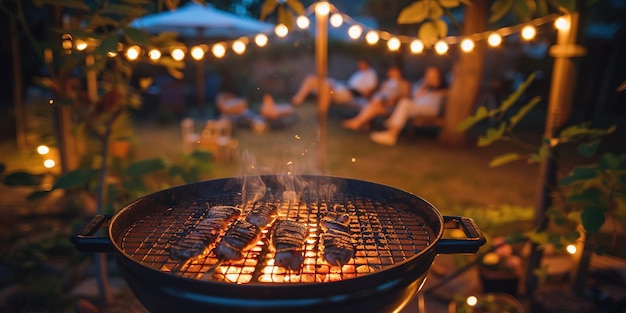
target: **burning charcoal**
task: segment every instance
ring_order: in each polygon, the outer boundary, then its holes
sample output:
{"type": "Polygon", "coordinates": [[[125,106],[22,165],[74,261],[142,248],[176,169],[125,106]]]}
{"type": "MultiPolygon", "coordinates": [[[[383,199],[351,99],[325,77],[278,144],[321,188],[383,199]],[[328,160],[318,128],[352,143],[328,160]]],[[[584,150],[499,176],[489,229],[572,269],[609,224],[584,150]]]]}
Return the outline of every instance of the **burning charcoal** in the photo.
{"type": "Polygon", "coordinates": [[[276,222],[273,229],[272,238],[272,243],[276,252],[275,257],[275,264],[295,271],[299,271],[303,260],[302,246],[304,246],[308,230],[306,226],[303,224],[290,220],[279,219],[276,222]]]}
{"type": "Polygon", "coordinates": [[[258,239],[261,233],[260,228],[253,224],[247,221],[243,221],[239,220],[232,224],[228,229],[222,238],[216,249],[216,254],[220,259],[233,260],[239,260],[243,258],[243,252],[253,246],[258,239]]]}
{"type": "Polygon", "coordinates": [[[255,206],[246,216],[246,221],[260,228],[265,227],[272,222],[272,218],[276,213],[278,209],[277,205],[269,203],[260,204],[255,206]]]}

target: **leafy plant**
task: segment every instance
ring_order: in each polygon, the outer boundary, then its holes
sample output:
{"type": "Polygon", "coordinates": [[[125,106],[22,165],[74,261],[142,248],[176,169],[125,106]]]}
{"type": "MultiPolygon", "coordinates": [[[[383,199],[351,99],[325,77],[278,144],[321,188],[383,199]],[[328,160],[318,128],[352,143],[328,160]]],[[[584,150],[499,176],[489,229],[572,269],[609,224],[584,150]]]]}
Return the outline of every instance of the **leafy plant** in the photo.
{"type": "Polygon", "coordinates": [[[300,1],[296,0],[265,0],[261,8],[261,14],[260,19],[264,20],[275,11],[277,12],[277,24],[281,24],[285,25],[289,29],[293,29],[293,22],[295,19],[294,13],[296,15],[300,15],[304,14],[304,6],[300,1]]]}

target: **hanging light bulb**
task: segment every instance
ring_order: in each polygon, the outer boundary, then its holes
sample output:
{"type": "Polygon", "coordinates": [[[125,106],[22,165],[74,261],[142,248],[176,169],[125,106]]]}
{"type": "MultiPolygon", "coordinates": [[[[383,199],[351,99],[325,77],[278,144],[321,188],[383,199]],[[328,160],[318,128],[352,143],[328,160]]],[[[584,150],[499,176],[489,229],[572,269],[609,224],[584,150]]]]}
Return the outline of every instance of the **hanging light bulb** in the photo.
{"type": "Polygon", "coordinates": [[[263,47],[267,44],[268,40],[268,38],[264,33],[263,35],[262,33],[255,36],[255,42],[259,47],[263,47]]]}
{"type": "Polygon", "coordinates": [[[393,37],[388,40],[387,45],[390,51],[397,51],[400,47],[401,44],[399,39],[395,37],[393,37]]]}
{"type": "Polygon", "coordinates": [[[309,27],[310,25],[310,20],[305,16],[300,15],[296,20],[296,23],[299,28],[301,29],[305,29],[309,27]]]}
{"type": "Polygon", "coordinates": [[[75,42],[76,49],[79,51],[82,51],[86,49],[87,47],[88,46],[86,41],[79,39],[78,38],[75,42]]]}
{"type": "Polygon", "coordinates": [[[412,41],[410,45],[410,49],[412,53],[417,54],[423,52],[424,48],[424,45],[422,41],[418,39],[416,39],[412,41]]]}
{"type": "Polygon", "coordinates": [[[278,37],[283,38],[287,36],[288,34],[288,29],[286,25],[282,24],[278,24],[275,28],[275,33],[278,37]]]}
{"type": "Polygon", "coordinates": [[[471,39],[467,38],[466,38],[462,40],[460,45],[463,52],[469,52],[473,50],[475,46],[475,44],[471,39]]]}
{"type": "Polygon", "coordinates": [[[205,52],[200,46],[194,46],[190,51],[190,53],[193,59],[197,60],[201,60],[204,56],[205,52]]]}
{"type": "Polygon", "coordinates": [[[138,57],[140,52],[140,48],[138,46],[134,45],[128,48],[126,52],[126,56],[128,60],[133,61],[137,59],[138,57]]]}
{"type": "Polygon", "coordinates": [[[363,31],[362,27],[360,25],[354,24],[356,25],[352,25],[348,30],[348,34],[351,39],[356,39],[360,37],[362,35],[363,31]]]}
{"type": "Polygon", "coordinates": [[[522,38],[526,40],[531,40],[535,37],[536,33],[536,30],[534,26],[530,25],[527,25],[522,28],[521,33],[522,38]]]}
{"type": "Polygon", "coordinates": [[[185,56],[185,52],[180,48],[174,48],[171,52],[170,54],[173,59],[177,61],[181,61],[183,60],[185,56]]]}
{"type": "Polygon", "coordinates": [[[489,45],[493,47],[495,47],[499,46],[502,42],[502,38],[499,34],[494,32],[489,35],[487,40],[489,45]]]}
{"type": "Polygon", "coordinates": [[[37,150],[38,154],[43,155],[44,155],[48,154],[50,150],[48,146],[44,145],[39,145],[37,148],[37,150]]]}
{"type": "Polygon", "coordinates": [[[153,61],[157,61],[159,60],[161,56],[161,52],[159,50],[155,49],[151,49],[148,53],[149,58],[153,61]]]}
{"type": "Polygon", "coordinates": [[[366,34],[365,38],[368,44],[372,45],[376,44],[379,40],[380,39],[379,35],[376,31],[372,30],[371,30],[366,34]]]}
{"type": "Polygon", "coordinates": [[[442,55],[446,53],[447,53],[448,49],[449,49],[448,44],[441,40],[435,44],[435,50],[437,54],[442,55]]]}
{"type": "Polygon", "coordinates": [[[220,58],[224,57],[226,51],[226,47],[221,43],[216,43],[218,44],[213,45],[212,50],[213,55],[218,58],[220,58]]]}
{"type": "Polygon", "coordinates": [[[466,300],[467,305],[471,307],[473,307],[477,305],[478,304],[478,300],[477,297],[473,296],[469,296],[466,300]]]}
{"type": "Polygon", "coordinates": [[[557,18],[554,23],[555,27],[559,30],[568,30],[570,27],[570,22],[568,18],[564,16],[561,16],[557,18]]]}
{"type": "Polygon", "coordinates": [[[320,2],[316,5],[315,9],[317,14],[322,15],[328,15],[330,11],[330,5],[326,2],[320,2]]]}
{"type": "Polygon", "coordinates": [[[45,168],[49,168],[47,169],[53,168],[56,164],[54,160],[50,159],[46,159],[43,164],[45,168]]]}
{"type": "Polygon", "coordinates": [[[571,244],[566,247],[567,252],[572,255],[576,254],[577,250],[577,247],[575,245],[571,244]]]}
{"type": "Polygon", "coordinates": [[[232,43],[232,50],[236,53],[240,55],[244,53],[246,50],[246,44],[241,40],[237,40],[232,43]]]}
{"type": "Polygon", "coordinates": [[[332,26],[336,28],[341,26],[343,23],[343,16],[339,13],[335,13],[332,15],[331,16],[329,21],[332,26]]]}

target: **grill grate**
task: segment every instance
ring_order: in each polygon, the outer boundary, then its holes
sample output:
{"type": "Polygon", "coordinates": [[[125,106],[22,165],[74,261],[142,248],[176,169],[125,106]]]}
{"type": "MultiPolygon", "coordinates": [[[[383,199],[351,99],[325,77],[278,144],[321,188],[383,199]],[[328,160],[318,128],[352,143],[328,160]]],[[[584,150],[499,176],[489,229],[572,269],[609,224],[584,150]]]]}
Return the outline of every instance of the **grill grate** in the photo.
{"type": "MultiPolygon", "coordinates": [[[[122,250],[131,258],[149,267],[184,277],[196,279],[208,279],[239,284],[288,283],[307,283],[343,280],[363,276],[408,259],[430,245],[432,232],[418,215],[370,199],[345,195],[334,195],[331,199],[308,201],[292,201],[274,196],[267,197],[263,200],[279,204],[278,217],[288,218],[307,225],[309,232],[305,245],[304,262],[299,273],[274,265],[274,254],[269,246],[269,227],[263,230],[263,236],[252,249],[244,253],[244,260],[221,263],[212,251],[213,245],[209,246],[203,253],[187,260],[177,261],[169,258],[169,247],[193,229],[205,216],[210,206],[217,205],[234,205],[237,200],[236,194],[231,197],[223,195],[202,199],[210,205],[200,207],[191,203],[187,203],[160,211],[156,211],[134,223],[127,231],[121,242],[122,250]],[[325,214],[330,211],[347,212],[350,216],[350,229],[356,248],[355,257],[341,267],[328,265],[322,256],[320,239],[322,230],[318,223],[325,214]]],[[[242,208],[244,216],[253,206],[251,203],[242,208]]]]}

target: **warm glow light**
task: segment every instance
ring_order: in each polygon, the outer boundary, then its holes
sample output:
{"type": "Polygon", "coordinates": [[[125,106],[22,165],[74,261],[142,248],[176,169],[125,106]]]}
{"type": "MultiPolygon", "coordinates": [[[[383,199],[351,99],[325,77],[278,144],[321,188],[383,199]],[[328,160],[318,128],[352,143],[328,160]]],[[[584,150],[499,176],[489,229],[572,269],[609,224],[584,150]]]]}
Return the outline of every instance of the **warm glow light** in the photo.
{"type": "Polygon", "coordinates": [[[577,250],[576,246],[572,244],[571,244],[566,247],[567,252],[572,255],[576,254],[577,250]]]}
{"type": "Polygon", "coordinates": [[[460,45],[462,50],[465,52],[469,52],[473,50],[475,46],[474,42],[471,39],[467,38],[462,40],[460,45]]]}
{"type": "Polygon", "coordinates": [[[162,55],[160,51],[156,49],[151,49],[148,53],[149,58],[153,61],[157,61],[161,58],[161,54],[162,55]]]}
{"type": "Polygon", "coordinates": [[[243,41],[239,40],[237,40],[233,42],[232,46],[232,50],[236,53],[240,55],[243,54],[246,50],[246,45],[243,41]]]}
{"type": "Polygon", "coordinates": [[[134,45],[135,46],[131,46],[127,49],[126,54],[127,59],[131,61],[136,60],[138,57],[140,52],[140,48],[138,46],[134,45]]]}
{"type": "Polygon", "coordinates": [[[372,45],[376,44],[379,40],[379,35],[376,31],[372,30],[368,32],[365,37],[368,44],[372,45]]]}
{"type": "Polygon", "coordinates": [[[348,34],[351,39],[356,39],[360,37],[362,35],[363,31],[362,27],[359,25],[352,25],[348,30],[348,34]]]}
{"type": "Polygon", "coordinates": [[[70,50],[71,49],[73,44],[72,41],[72,36],[69,34],[63,34],[62,37],[62,48],[66,50],[70,50]]]}
{"type": "Polygon", "coordinates": [[[423,52],[424,48],[424,45],[421,40],[417,39],[411,42],[410,47],[411,52],[415,54],[423,52]]]}
{"type": "Polygon", "coordinates": [[[390,51],[396,51],[399,49],[401,44],[399,39],[395,37],[392,37],[387,43],[387,45],[390,51]]]}
{"type": "Polygon", "coordinates": [[[441,55],[446,54],[449,48],[448,44],[443,41],[438,41],[435,45],[435,50],[437,54],[441,55]]]}
{"type": "Polygon", "coordinates": [[[213,55],[218,58],[222,58],[225,55],[226,49],[224,45],[220,43],[213,45],[212,51],[213,55]]]}
{"type": "Polygon", "coordinates": [[[531,40],[535,37],[536,33],[536,31],[535,27],[531,25],[527,25],[522,28],[521,33],[522,38],[526,40],[531,40]]]}
{"type": "Polygon", "coordinates": [[[315,9],[317,14],[324,15],[325,15],[329,14],[330,10],[330,7],[328,3],[326,2],[321,2],[317,4],[315,9]]]}
{"type": "Polygon", "coordinates": [[[472,307],[476,306],[477,302],[478,304],[478,299],[474,296],[469,296],[466,300],[467,305],[471,306],[472,307]]]}
{"type": "Polygon", "coordinates": [[[282,24],[278,24],[275,28],[274,30],[276,35],[281,38],[283,38],[287,36],[288,34],[288,29],[286,25],[282,24]]]}
{"type": "Polygon", "coordinates": [[[555,27],[559,30],[568,30],[570,27],[570,23],[569,19],[563,16],[561,16],[556,19],[554,23],[555,27]]]}
{"type": "Polygon", "coordinates": [[[497,33],[493,33],[491,34],[490,34],[487,41],[490,46],[495,47],[499,46],[502,42],[502,37],[497,33]]]}
{"type": "Polygon", "coordinates": [[[78,51],[82,51],[86,49],[87,47],[87,42],[83,40],[79,39],[78,38],[75,42],[76,48],[78,51]]]}
{"type": "Polygon", "coordinates": [[[310,25],[310,20],[305,16],[298,16],[298,19],[297,17],[296,22],[297,26],[301,29],[305,29],[309,27],[310,25]]]}
{"type": "Polygon", "coordinates": [[[331,16],[329,21],[332,26],[336,28],[341,26],[343,23],[343,16],[339,13],[335,13],[332,15],[331,16]]]}
{"type": "Polygon", "coordinates": [[[111,58],[115,57],[117,56],[117,52],[112,51],[108,51],[110,52],[107,52],[107,56],[111,58]]]}
{"type": "Polygon", "coordinates": [[[204,57],[205,51],[199,46],[195,46],[191,49],[190,53],[193,59],[194,58],[196,60],[200,60],[204,57]]]}
{"type": "Polygon", "coordinates": [[[170,54],[173,59],[177,61],[181,61],[183,60],[185,56],[185,52],[180,48],[176,48],[172,50],[170,54]]]}
{"type": "Polygon", "coordinates": [[[48,168],[49,169],[55,166],[55,161],[51,159],[46,159],[48,160],[45,160],[43,164],[45,168],[48,168]]]}
{"type": "Polygon", "coordinates": [[[255,43],[260,47],[264,47],[267,43],[268,41],[268,37],[264,34],[258,34],[255,38],[255,43]]]}
{"type": "Polygon", "coordinates": [[[49,147],[48,147],[44,145],[41,145],[37,147],[37,151],[40,155],[44,155],[49,153],[50,150],[49,147]]]}

